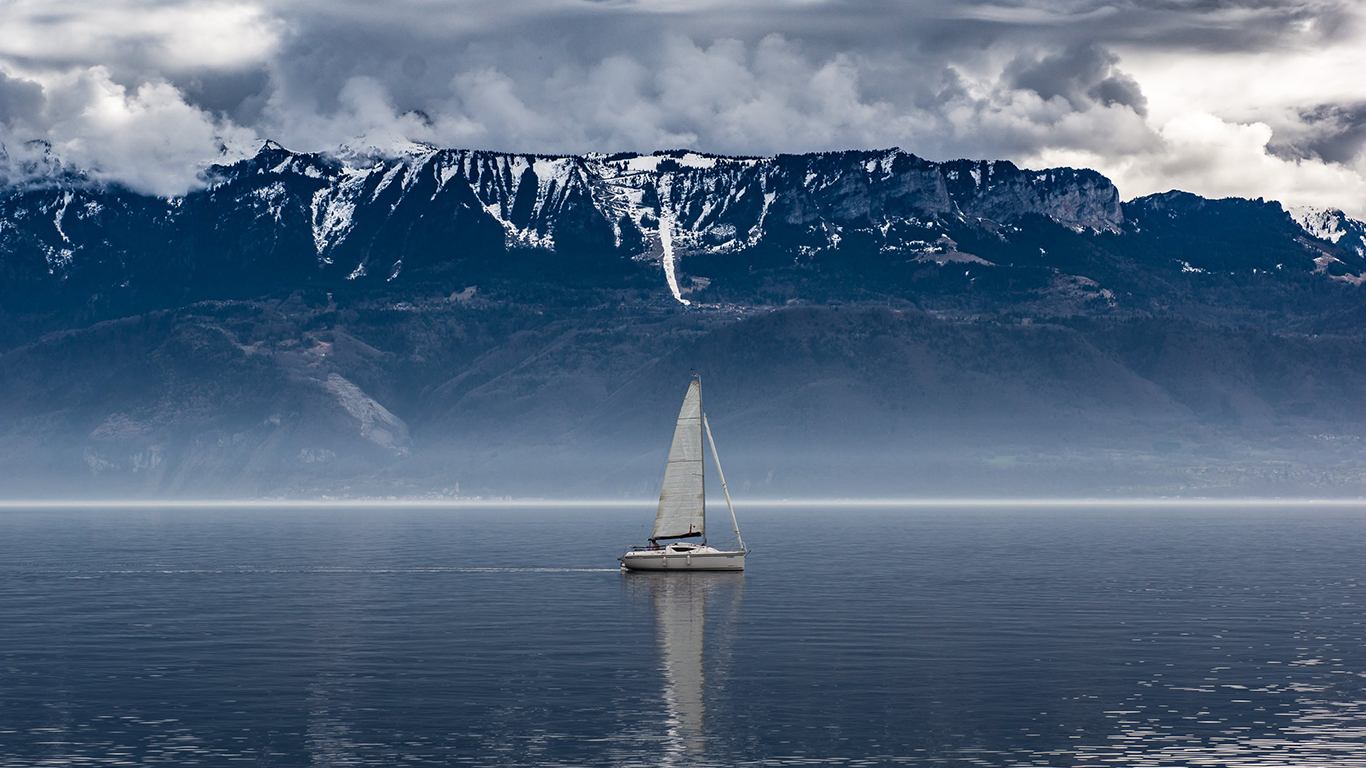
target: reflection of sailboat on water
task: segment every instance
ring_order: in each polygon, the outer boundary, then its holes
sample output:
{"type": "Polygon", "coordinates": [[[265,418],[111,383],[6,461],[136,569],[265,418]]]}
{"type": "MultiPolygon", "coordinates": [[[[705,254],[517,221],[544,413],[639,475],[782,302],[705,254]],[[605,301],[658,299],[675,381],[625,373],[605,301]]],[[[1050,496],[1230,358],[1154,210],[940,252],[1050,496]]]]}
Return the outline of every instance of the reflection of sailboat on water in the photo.
{"type": "Polygon", "coordinates": [[[667,714],[666,755],[698,755],[704,748],[704,691],[722,689],[730,651],[730,640],[743,589],[743,574],[683,575],[645,575],[628,580],[629,589],[648,591],[654,609],[663,677],[663,698],[667,714]],[[707,609],[709,603],[721,613],[713,616],[712,646],[709,661],[705,649],[707,609]]]}
{"type": "Polygon", "coordinates": [[[623,567],[630,570],[695,571],[742,571],[747,551],[740,533],[733,506],[707,418],[702,408],[700,378],[695,377],[687,391],[679,413],[668,458],[653,530],[647,548],[628,551],[619,559],[623,567]],[[721,550],[707,545],[705,529],[706,506],[705,495],[705,460],[702,439],[705,433],[730,514],[737,545],[736,550],[721,550]],[[700,537],[700,544],[681,541],[700,537]]]}

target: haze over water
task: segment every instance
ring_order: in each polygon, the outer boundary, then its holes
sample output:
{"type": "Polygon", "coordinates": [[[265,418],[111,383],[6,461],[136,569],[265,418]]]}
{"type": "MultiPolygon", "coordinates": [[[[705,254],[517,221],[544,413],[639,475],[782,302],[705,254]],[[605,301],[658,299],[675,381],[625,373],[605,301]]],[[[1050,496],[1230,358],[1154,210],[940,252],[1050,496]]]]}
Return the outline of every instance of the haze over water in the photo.
{"type": "Polygon", "coordinates": [[[645,535],[652,512],[641,509],[237,509],[0,510],[0,766],[229,764],[282,766],[529,765],[1303,765],[1366,766],[1366,612],[1361,598],[1366,515],[1360,508],[966,509],[738,509],[751,553],[746,574],[625,575],[614,558],[645,535]]]}

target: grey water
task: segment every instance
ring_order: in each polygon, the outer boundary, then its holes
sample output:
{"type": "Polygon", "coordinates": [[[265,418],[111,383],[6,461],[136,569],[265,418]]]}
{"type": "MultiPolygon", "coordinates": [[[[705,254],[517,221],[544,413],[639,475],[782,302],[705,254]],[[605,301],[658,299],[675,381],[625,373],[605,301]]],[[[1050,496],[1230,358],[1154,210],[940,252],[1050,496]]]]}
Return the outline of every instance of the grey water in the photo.
{"type": "Polygon", "coordinates": [[[644,534],[651,509],[628,509],[206,509],[0,510],[0,766],[225,765],[293,766],[557,765],[1366,766],[1366,511],[1359,509],[740,509],[751,554],[746,574],[637,575],[618,572],[614,557],[644,534]]]}

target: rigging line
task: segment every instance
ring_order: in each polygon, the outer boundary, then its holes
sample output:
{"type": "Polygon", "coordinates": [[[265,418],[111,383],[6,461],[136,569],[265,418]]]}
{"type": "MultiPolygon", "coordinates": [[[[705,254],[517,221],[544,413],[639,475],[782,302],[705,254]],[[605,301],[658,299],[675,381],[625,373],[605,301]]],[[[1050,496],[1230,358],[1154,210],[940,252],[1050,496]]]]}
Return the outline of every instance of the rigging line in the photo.
{"type": "Polygon", "coordinates": [[[702,413],[702,421],[715,464],[732,521],[734,532],[741,551],[747,551],[741,535],[731,498],[721,465],[713,436],[705,412],[702,413]]]}

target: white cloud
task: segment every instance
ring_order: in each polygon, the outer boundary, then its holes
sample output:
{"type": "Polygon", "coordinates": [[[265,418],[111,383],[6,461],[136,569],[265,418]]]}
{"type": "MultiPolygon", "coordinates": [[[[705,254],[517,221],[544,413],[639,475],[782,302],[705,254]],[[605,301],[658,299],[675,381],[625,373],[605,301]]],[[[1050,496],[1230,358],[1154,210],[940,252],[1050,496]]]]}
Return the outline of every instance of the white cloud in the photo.
{"type": "Polygon", "coordinates": [[[99,66],[50,80],[43,85],[47,101],[44,136],[63,161],[89,171],[97,178],[120,183],[135,189],[157,195],[175,195],[197,184],[197,175],[207,161],[237,157],[253,148],[255,136],[251,131],[218,120],[185,101],[179,91],[166,82],[146,82],[131,90],[113,81],[108,71],[99,66]]]}
{"type": "Polygon", "coordinates": [[[1343,208],[1351,215],[1366,218],[1366,176],[1360,166],[1350,167],[1314,159],[1290,159],[1277,156],[1267,149],[1274,132],[1265,123],[1240,123],[1228,121],[1208,113],[1192,112],[1171,118],[1156,131],[1157,141],[1150,148],[1127,156],[1112,157],[1100,152],[1056,147],[1040,151],[1029,160],[1039,165],[1068,165],[1094,167],[1111,178],[1127,198],[1178,189],[1209,197],[1260,197],[1277,200],[1287,205],[1308,205],[1343,208]]]}
{"type": "Polygon", "coordinates": [[[1254,189],[1258,195],[1290,204],[1345,208],[1355,216],[1366,217],[1366,180],[1360,169],[1311,159],[1288,159],[1275,156],[1267,149],[1274,131],[1264,123],[1239,123],[1227,121],[1213,115],[1193,112],[1173,119],[1162,126],[1161,133],[1168,150],[1147,178],[1138,173],[1132,184],[1152,191],[1164,184],[1179,186],[1209,196],[1244,196],[1254,189]]]}
{"type": "Polygon", "coordinates": [[[478,129],[460,117],[441,115],[438,121],[413,111],[401,111],[395,105],[383,85],[371,77],[358,76],[349,79],[340,88],[334,109],[326,112],[310,102],[296,103],[280,95],[272,99],[266,109],[262,124],[256,130],[260,136],[272,138],[298,150],[334,150],[341,147],[386,149],[400,147],[415,142],[446,144],[451,139],[470,138],[478,129]]]}
{"type": "Polygon", "coordinates": [[[168,4],[142,0],[102,0],[96,4],[79,0],[10,0],[0,6],[0,58],[25,62],[25,66],[80,63],[111,66],[115,63],[169,71],[238,68],[267,61],[277,51],[285,33],[285,24],[254,3],[192,1],[168,4]]]}
{"type": "Polygon", "coordinates": [[[1202,111],[1249,123],[1289,108],[1326,103],[1349,103],[1366,99],[1366,83],[1360,76],[1366,69],[1366,39],[1355,36],[1335,44],[1274,51],[1192,52],[1123,51],[1125,68],[1142,84],[1155,120],[1165,121],[1178,116],[1202,111]]]}

